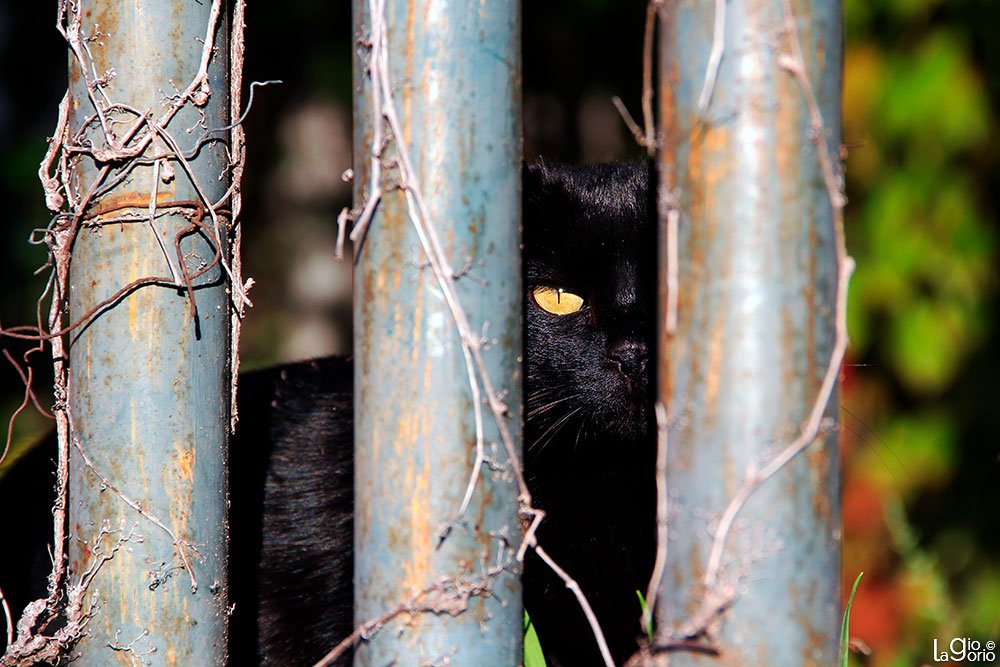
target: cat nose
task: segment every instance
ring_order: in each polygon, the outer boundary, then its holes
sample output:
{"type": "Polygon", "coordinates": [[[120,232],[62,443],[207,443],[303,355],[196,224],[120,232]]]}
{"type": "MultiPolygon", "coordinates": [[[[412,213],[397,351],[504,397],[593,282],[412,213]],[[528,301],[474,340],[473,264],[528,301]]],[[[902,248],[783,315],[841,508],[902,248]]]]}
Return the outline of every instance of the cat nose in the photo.
{"type": "Polygon", "coordinates": [[[618,367],[623,374],[630,377],[635,376],[645,369],[648,358],[648,350],[645,343],[632,340],[622,340],[613,344],[609,351],[609,357],[618,367]]]}

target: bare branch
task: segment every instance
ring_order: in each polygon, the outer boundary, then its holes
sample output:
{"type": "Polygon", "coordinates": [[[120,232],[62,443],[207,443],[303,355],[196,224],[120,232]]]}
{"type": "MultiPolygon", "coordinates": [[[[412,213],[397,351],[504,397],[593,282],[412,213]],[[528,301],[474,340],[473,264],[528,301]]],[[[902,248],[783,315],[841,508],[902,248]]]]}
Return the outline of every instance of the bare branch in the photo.
{"type": "Polygon", "coordinates": [[[14,626],[9,606],[3,594],[2,589],[0,589],[0,605],[3,609],[6,625],[6,642],[5,649],[13,644],[13,632],[14,626]]]}
{"type": "Polygon", "coordinates": [[[170,270],[172,278],[177,286],[181,286],[181,279],[178,269],[170,253],[168,253],[165,245],[160,233],[155,224],[156,212],[156,201],[159,185],[161,160],[156,160],[154,163],[150,193],[148,215],[150,227],[162,252],[170,270]]]}
{"type": "Polygon", "coordinates": [[[708,108],[713,93],[718,72],[724,52],[726,13],[726,0],[715,0],[713,40],[702,90],[699,97],[698,104],[699,113],[704,115],[708,108]]]}
{"type": "Polygon", "coordinates": [[[614,663],[599,623],[590,605],[577,582],[568,575],[545,551],[537,542],[534,546],[535,552],[565,584],[567,588],[572,591],[585,615],[597,642],[606,667],[614,667],[614,663]]]}
{"type": "Polygon", "coordinates": [[[658,440],[656,470],[657,508],[656,518],[657,522],[657,548],[653,571],[648,584],[645,599],[645,607],[641,620],[641,626],[643,631],[650,627],[657,597],[666,564],[668,545],[669,515],[667,505],[668,499],[667,476],[668,454],[668,424],[666,406],[661,402],[657,402],[655,408],[658,430],[658,440]]]}
{"type": "Polygon", "coordinates": [[[643,57],[642,107],[644,126],[644,138],[640,145],[644,145],[649,155],[653,156],[657,147],[654,115],[653,110],[653,59],[655,28],[656,19],[663,6],[664,0],[650,0],[647,6],[644,31],[643,57]]]}
{"type": "Polygon", "coordinates": [[[191,593],[197,592],[198,583],[187,555],[187,550],[190,550],[197,555],[197,550],[185,541],[178,538],[173,531],[155,516],[143,509],[139,503],[126,496],[95,467],[78,440],[74,436],[73,443],[88,469],[100,480],[103,487],[112,491],[116,496],[137,513],[164,531],[170,538],[181,559],[183,564],[191,579],[191,593]]]}
{"type": "Polygon", "coordinates": [[[624,103],[619,96],[615,95],[611,98],[613,104],[619,113],[638,145],[646,147],[646,137],[643,132],[642,128],[640,128],[627,109],[624,103]]]}
{"type": "Polygon", "coordinates": [[[43,159],[40,164],[38,174],[43,188],[47,208],[54,213],[60,212],[66,200],[58,193],[60,185],[58,180],[50,176],[52,164],[63,145],[68,124],[69,102],[69,91],[67,91],[59,105],[56,133],[49,141],[49,146],[43,159]]]}
{"type": "Polygon", "coordinates": [[[503,569],[498,567],[487,570],[481,578],[471,581],[453,577],[444,577],[426,587],[386,613],[361,624],[324,657],[312,667],[327,667],[361,641],[369,639],[391,620],[403,614],[429,613],[456,616],[465,611],[472,598],[490,594],[492,581],[503,569]]]}
{"type": "Polygon", "coordinates": [[[666,294],[667,300],[665,312],[665,331],[668,336],[672,336],[676,333],[678,320],[679,282],[679,242],[678,238],[679,226],[679,208],[677,202],[670,195],[669,209],[667,213],[666,240],[667,259],[666,264],[666,294]]]}
{"type": "Polygon", "coordinates": [[[232,213],[230,221],[233,232],[230,239],[231,274],[235,283],[240,285],[244,298],[239,300],[230,316],[230,432],[234,432],[239,418],[237,395],[240,360],[240,344],[243,320],[246,306],[252,306],[247,294],[253,283],[252,278],[244,281],[242,271],[242,225],[240,221],[242,206],[242,179],[245,165],[246,145],[242,123],[252,106],[255,85],[268,85],[277,81],[251,82],[247,108],[240,114],[244,60],[245,0],[236,0],[233,13],[230,43],[230,120],[236,118],[230,129],[230,152],[231,186],[217,207],[230,197],[232,213]]]}
{"type": "Polygon", "coordinates": [[[343,260],[343,252],[345,240],[345,232],[347,224],[350,219],[350,208],[344,207],[338,215],[337,220],[337,232],[335,250],[335,258],[338,262],[343,260]]]}

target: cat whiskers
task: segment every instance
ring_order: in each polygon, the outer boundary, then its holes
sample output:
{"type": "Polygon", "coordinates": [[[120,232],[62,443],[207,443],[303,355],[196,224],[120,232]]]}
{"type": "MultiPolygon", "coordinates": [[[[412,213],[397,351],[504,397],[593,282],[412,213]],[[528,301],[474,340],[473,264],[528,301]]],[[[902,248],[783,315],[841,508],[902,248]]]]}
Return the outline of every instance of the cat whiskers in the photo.
{"type": "Polygon", "coordinates": [[[528,398],[527,403],[529,406],[527,412],[527,419],[531,419],[545,413],[554,407],[564,402],[578,398],[578,396],[574,394],[557,399],[533,408],[530,404],[539,400],[548,394],[553,393],[549,391],[528,398]]]}
{"type": "Polygon", "coordinates": [[[579,443],[580,439],[584,432],[586,425],[586,421],[581,421],[579,426],[578,431],[574,444],[574,450],[577,450],[579,447],[579,443]]]}
{"type": "Polygon", "coordinates": [[[545,445],[551,441],[560,428],[568,422],[575,415],[583,411],[583,406],[578,406],[550,424],[546,430],[528,447],[528,452],[538,446],[538,454],[544,449],[545,445]]]}

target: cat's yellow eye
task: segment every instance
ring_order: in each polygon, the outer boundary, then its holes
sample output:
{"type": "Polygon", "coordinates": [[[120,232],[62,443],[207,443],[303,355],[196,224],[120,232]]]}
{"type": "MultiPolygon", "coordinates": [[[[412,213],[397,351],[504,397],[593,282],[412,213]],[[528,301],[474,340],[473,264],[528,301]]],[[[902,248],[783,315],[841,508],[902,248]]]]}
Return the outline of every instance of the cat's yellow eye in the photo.
{"type": "Polygon", "coordinates": [[[579,311],[583,305],[583,298],[578,295],[560,288],[544,286],[535,287],[532,293],[535,302],[543,309],[550,313],[558,315],[567,315],[579,311]]]}

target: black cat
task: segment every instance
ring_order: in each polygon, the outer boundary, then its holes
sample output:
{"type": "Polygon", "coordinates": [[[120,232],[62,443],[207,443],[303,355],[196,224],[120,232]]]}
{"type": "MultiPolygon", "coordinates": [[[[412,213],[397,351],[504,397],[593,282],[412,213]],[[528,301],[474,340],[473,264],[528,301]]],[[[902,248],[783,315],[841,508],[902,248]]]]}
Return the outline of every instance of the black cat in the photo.
{"type": "MultiPolygon", "coordinates": [[[[655,553],[655,439],[651,405],[655,303],[656,240],[650,169],[641,164],[578,167],[541,166],[527,170],[524,186],[524,279],[529,293],[526,300],[525,469],[535,504],[548,514],[537,534],[546,551],[580,584],[600,622],[616,663],[621,664],[637,649],[641,609],[636,590],[646,591],[655,553]],[[567,302],[566,291],[582,300],[557,304],[557,315],[549,312],[550,289],[564,289],[558,301],[567,302]]],[[[523,581],[525,604],[550,664],[568,667],[602,664],[588,624],[570,592],[536,556],[527,556],[523,581]]]]}
{"type": "MultiPolygon", "coordinates": [[[[536,506],[548,512],[537,536],[550,554],[580,583],[601,624],[616,662],[624,662],[638,647],[640,605],[636,591],[646,589],[654,553],[654,450],[651,433],[650,376],[655,248],[648,166],[640,164],[571,167],[540,164],[524,172],[524,252],[526,379],[525,469],[536,506]]],[[[240,385],[241,416],[232,450],[234,574],[231,589],[237,603],[233,636],[259,635],[263,663],[294,666],[319,657],[351,631],[352,557],[351,366],[345,359],[323,359],[247,374],[240,385]],[[246,564],[261,563],[255,591],[239,559],[246,564]]],[[[524,572],[525,603],[551,666],[602,665],[595,640],[574,597],[540,560],[529,552],[524,572]]]]}
{"type": "MultiPolygon", "coordinates": [[[[646,589],[654,553],[654,439],[651,424],[651,373],[655,248],[650,168],[642,163],[572,167],[539,164],[524,171],[524,253],[526,377],[525,470],[536,505],[548,513],[538,533],[540,544],[580,583],[601,624],[616,663],[624,662],[638,647],[640,606],[636,591],[646,589]]],[[[348,359],[327,358],[248,373],[239,378],[240,421],[230,447],[231,534],[230,595],[235,604],[231,629],[231,664],[305,665],[316,660],[352,631],[352,368],[348,359]]],[[[602,664],[595,640],[571,592],[529,551],[524,572],[525,603],[550,665],[572,667],[602,664]]]]}

